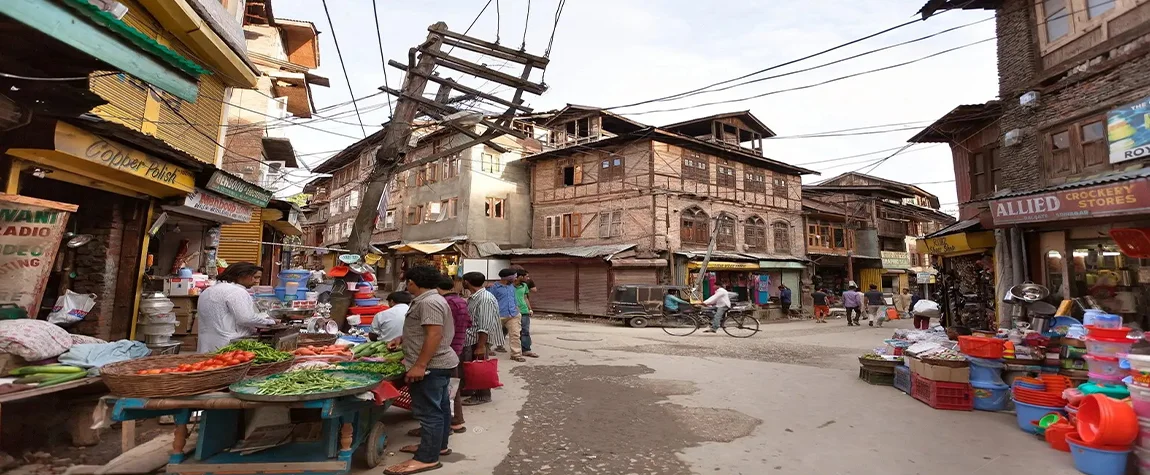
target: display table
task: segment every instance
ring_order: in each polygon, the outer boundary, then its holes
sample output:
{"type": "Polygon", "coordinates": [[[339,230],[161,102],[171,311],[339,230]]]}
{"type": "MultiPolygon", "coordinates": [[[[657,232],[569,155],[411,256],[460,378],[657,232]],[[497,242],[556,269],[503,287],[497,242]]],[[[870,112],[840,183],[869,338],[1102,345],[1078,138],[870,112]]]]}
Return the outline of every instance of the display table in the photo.
{"type": "Polygon", "coordinates": [[[204,395],[174,398],[122,398],[115,401],[113,419],[120,422],[171,415],[175,418],[175,436],[167,470],[169,474],[284,474],[334,475],[349,473],[353,453],[362,448],[363,461],[371,469],[383,461],[387,436],[380,418],[391,403],[389,399],[381,404],[351,396],[300,402],[278,403],[243,401],[227,393],[212,393],[204,395]],[[230,450],[244,438],[242,425],[253,415],[246,413],[259,408],[290,408],[294,423],[298,417],[302,422],[292,427],[308,425],[314,428],[302,441],[298,434],[288,443],[245,454],[230,450]],[[199,412],[198,436],[194,450],[190,455],[184,447],[188,438],[188,425],[195,412],[199,412]]]}
{"type": "MultiPolygon", "coordinates": [[[[77,394],[68,394],[68,397],[86,397],[94,393],[98,394],[107,392],[101,377],[87,377],[82,379],[45,387],[31,389],[4,394],[0,394],[0,409],[10,404],[33,403],[33,399],[60,393],[79,393],[77,394]]],[[[75,444],[86,445],[95,444],[98,439],[96,432],[90,429],[91,423],[91,412],[90,407],[95,404],[94,401],[82,409],[77,405],[77,409],[70,416],[68,430],[75,444]]]]}

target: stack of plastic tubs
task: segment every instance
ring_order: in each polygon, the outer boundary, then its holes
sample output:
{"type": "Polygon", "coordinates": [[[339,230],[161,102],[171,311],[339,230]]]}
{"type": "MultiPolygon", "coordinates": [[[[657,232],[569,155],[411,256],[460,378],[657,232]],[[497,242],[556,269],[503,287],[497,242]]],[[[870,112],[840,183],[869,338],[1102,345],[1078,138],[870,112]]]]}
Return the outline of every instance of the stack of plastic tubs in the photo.
{"type": "Polygon", "coordinates": [[[973,408],[977,410],[990,411],[1005,411],[1009,398],[1009,386],[1002,381],[1001,374],[1004,364],[1001,359],[987,359],[968,356],[967,358],[970,363],[970,376],[974,397],[973,408]]]}
{"type": "Polygon", "coordinates": [[[1090,382],[1100,386],[1114,386],[1123,385],[1122,379],[1127,375],[1121,367],[1119,358],[1129,352],[1135,342],[1127,337],[1131,328],[1123,327],[1121,317],[1116,315],[1100,314],[1094,314],[1092,320],[1093,325],[1087,325],[1087,335],[1084,339],[1086,350],[1085,357],[1090,382]]]}

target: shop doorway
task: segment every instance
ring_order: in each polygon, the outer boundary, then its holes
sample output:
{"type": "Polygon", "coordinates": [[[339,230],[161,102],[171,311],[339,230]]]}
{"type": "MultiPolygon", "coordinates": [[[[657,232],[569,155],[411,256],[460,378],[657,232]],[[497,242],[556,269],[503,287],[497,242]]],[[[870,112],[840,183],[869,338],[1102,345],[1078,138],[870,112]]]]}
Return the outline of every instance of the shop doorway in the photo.
{"type": "Polygon", "coordinates": [[[1072,295],[1092,297],[1098,305],[1108,312],[1126,317],[1136,318],[1138,313],[1137,304],[1138,283],[1137,276],[1141,266],[1138,259],[1128,258],[1119,251],[1119,247],[1111,240],[1070,241],[1071,257],[1070,265],[1071,277],[1070,287],[1072,295]]]}

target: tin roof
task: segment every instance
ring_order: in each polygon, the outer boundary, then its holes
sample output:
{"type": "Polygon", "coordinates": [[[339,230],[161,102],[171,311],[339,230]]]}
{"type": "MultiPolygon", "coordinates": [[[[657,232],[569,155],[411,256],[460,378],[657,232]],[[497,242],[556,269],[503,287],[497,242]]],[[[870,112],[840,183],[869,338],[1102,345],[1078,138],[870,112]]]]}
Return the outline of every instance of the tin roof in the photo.
{"type": "Polygon", "coordinates": [[[1009,191],[1000,192],[987,198],[969,201],[972,202],[978,202],[995,200],[1004,198],[1017,197],[1084,187],[1150,177],[1150,167],[1127,170],[1090,177],[1083,180],[1051,186],[1034,190],[1013,192],[1009,191]]]}
{"type": "Polygon", "coordinates": [[[973,218],[954,223],[924,237],[929,238],[940,237],[957,233],[971,231],[982,230],[980,218],[973,218]]]}
{"type": "Polygon", "coordinates": [[[582,258],[591,258],[602,257],[609,259],[616,254],[635,248],[636,244],[609,244],[607,245],[577,246],[571,247],[540,249],[527,248],[507,249],[499,251],[496,255],[517,256],[545,256],[558,255],[582,258]]]}

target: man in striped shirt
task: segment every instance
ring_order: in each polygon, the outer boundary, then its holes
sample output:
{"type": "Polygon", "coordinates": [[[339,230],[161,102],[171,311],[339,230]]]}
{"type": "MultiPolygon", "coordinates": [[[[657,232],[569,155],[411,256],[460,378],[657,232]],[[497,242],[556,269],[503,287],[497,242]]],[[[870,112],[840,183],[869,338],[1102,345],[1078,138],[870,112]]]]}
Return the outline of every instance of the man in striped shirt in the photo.
{"type": "MultiPolygon", "coordinates": [[[[466,306],[473,322],[467,331],[461,356],[463,361],[481,360],[486,359],[492,347],[505,344],[499,317],[500,311],[497,299],[484,286],[487,276],[478,272],[469,272],[462,276],[463,286],[472,293],[466,306]]],[[[476,405],[491,402],[491,390],[480,390],[474,392],[461,403],[466,406],[476,405]]]]}

